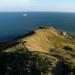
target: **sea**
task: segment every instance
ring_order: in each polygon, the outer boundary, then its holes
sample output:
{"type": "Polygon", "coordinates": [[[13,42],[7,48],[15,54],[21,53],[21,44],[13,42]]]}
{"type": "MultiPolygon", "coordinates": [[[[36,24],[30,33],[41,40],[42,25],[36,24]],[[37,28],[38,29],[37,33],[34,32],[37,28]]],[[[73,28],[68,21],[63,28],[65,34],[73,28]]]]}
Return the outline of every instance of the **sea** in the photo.
{"type": "Polygon", "coordinates": [[[40,25],[40,27],[44,26],[46,27],[51,26],[55,27],[55,28],[60,30],[63,31],[67,32],[74,36],[75,36],[75,13],[63,12],[0,12],[0,41],[4,41],[11,40],[19,36],[25,35],[26,34],[33,30],[38,28],[40,25]]]}

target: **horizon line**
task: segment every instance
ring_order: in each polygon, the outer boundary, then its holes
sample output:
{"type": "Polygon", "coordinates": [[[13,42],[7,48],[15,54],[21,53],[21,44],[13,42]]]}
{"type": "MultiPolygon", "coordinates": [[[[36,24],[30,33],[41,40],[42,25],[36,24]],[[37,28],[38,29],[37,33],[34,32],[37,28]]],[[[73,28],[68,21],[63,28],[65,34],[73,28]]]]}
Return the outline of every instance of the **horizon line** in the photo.
{"type": "Polygon", "coordinates": [[[65,13],[75,13],[75,11],[53,11],[41,10],[43,11],[37,10],[28,10],[24,11],[26,10],[20,11],[21,10],[15,11],[12,10],[12,11],[7,10],[9,11],[0,11],[1,12],[54,12],[65,13]]]}

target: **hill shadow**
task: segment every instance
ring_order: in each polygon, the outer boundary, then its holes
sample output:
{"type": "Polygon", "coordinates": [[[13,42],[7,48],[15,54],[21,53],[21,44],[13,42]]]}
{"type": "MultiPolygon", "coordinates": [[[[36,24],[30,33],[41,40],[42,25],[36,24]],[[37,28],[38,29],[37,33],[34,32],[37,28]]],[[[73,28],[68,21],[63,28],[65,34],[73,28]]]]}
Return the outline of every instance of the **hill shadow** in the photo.
{"type": "Polygon", "coordinates": [[[41,58],[36,54],[33,54],[33,53],[26,51],[28,52],[23,52],[26,50],[21,50],[21,52],[6,53],[0,53],[0,75],[42,75],[40,74],[44,72],[44,68],[42,66],[45,64],[43,62],[45,61],[40,61],[43,59],[41,58]]]}
{"type": "Polygon", "coordinates": [[[67,66],[64,61],[58,61],[55,67],[50,71],[49,68],[51,67],[49,61],[50,59],[43,57],[41,57],[37,54],[44,54],[49,56],[50,55],[42,52],[41,53],[37,51],[38,52],[32,52],[26,51],[23,49],[21,50],[19,50],[19,52],[5,53],[0,53],[0,75],[48,75],[49,72],[52,72],[53,74],[54,75],[68,75],[68,73],[73,72],[75,69],[73,69],[73,71],[69,69],[71,68],[67,66]]]}

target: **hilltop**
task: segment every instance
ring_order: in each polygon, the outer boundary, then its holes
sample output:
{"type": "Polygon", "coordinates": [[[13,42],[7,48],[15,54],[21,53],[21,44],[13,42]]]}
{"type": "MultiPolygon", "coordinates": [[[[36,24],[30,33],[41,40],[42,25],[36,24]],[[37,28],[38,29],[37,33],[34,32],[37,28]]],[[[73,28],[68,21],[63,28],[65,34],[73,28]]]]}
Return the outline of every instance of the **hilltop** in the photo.
{"type": "MultiPolygon", "coordinates": [[[[44,65],[46,65],[45,70],[47,69],[48,65],[49,65],[48,71],[49,73],[47,74],[51,75],[49,74],[54,75],[74,75],[75,71],[74,72],[75,68],[75,38],[74,40],[71,36],[70,37],[68,33],[64,32],[62,32],[52,27],[39,27],[38,29],[34,30],[28,34],[17,38],[11,41],[3,42],[0,43],[0,46],[1,54],[5,53],[6,54],[10,53],[9,54],[15,53],[22,54],[22,53],[24,54],[25,52],[25,55],[27,51],[28,52],[32,55],[30,56],[29,57],[28,61],[31,57],[32,56],[33,56],[37,55],[42,58],[43,58],[43,62],[45,62],[44,65]]],[[[39,58],[38,61],[40,61],[41,62],[39,58]]],[[[35,59],[37,62],[36,58],[35,59]]],[[[46,70],[45,72],[47,72],[46,70]]]]}

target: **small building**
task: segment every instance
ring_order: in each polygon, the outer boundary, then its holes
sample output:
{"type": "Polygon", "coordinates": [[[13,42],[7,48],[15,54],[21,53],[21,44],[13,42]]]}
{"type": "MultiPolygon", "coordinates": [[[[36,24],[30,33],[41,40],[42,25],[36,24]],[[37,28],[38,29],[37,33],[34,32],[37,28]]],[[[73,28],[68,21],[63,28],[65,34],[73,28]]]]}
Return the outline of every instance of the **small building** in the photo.
{"type": "Polygon", "coordinates": [[[61,33],[65,36],[67,36],[67,33],[65,32],[61,33]]]}

